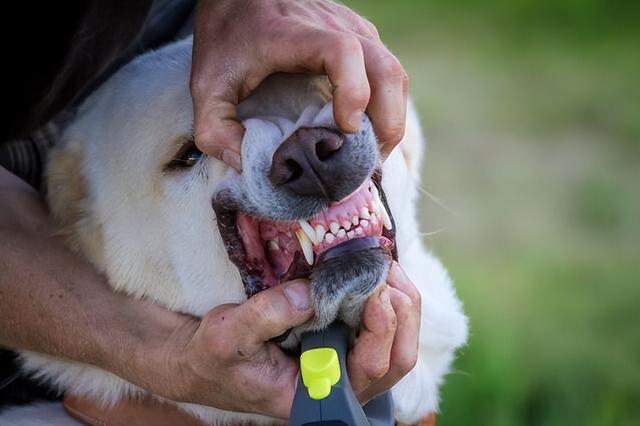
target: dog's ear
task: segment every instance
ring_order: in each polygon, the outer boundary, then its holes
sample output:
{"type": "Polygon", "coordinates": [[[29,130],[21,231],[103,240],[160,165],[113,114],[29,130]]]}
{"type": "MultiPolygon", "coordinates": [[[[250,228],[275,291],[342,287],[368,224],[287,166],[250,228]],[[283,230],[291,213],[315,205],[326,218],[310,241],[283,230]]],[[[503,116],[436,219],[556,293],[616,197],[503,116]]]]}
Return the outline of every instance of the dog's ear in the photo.
{"type": "Polygon", "coordinates": [[[46,179],[47,197],[57,235],[64,237],[71,249],[88,257],[93,261],[99,261],[102,254],[102,233],[99,225],[95,223],[90,216],[88,208],[88,191],[83,167],[85,159],[81,144],[61,143],[59,147],[53,149],[50,153],[46,168],[46,179]]]}
{"type": "Polygon", "coordinates": [[[47,196],[52,215],[57,228],[64,233],[68,232],[67,228],[73,228],[83,215],[83,202],[86,197],[86,188],[82,168],[84,157],[80,145],[63,144],[63,146],[52,150],[46,168],[47,196]]]}

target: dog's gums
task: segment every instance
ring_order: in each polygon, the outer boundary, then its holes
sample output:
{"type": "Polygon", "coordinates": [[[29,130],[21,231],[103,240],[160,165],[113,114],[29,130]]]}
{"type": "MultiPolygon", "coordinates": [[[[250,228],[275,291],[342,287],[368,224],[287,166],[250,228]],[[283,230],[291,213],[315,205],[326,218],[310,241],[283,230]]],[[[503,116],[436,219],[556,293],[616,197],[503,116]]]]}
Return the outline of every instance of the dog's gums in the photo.
{"type": "Polygon", "coordinates": [[[290,272],[296,256],[302,257],[310,267],[315,264],[320,254],[347,241],[364,237],[378,237],[382,246],[391,251],[392,242],[382,234],[383,228],[392,231],[392,223],[389,215],[372,180],[368,179],[352,194],[340,201],[332,204],[325,210],[317,214],[308,220],[302,219],[298,221],[277,221],[266,219],[261,220],[241,212],[237,215],[237,226],[246,254],[246,263],[254,269],[263,270],[262,280],[265,287],[270,287],[285,279],[299,278],[290,272]]]}
{"type": "MultiPolygon", "coordinates": [[[[299,278],[310,278],[312,282],[312,293],[316,310],[324,310],[326,305],[334,307],[315,326],[322,327],[337,314],[343,298],[349,299],[366,297],[384,277],[389,261],[397,258],[393,217],[389,213],[385,195],[381,188],[381,172],[375,172],[372,177],[368,178],[350,195],[308,218],[299,218],[295,220],[275,220],[250,214],[233,206],[222,193],[214,200],[213,205],[218,221],[218,226],[230,258],[240,271],[248,298],[264,289],[288,280],[299,278]]],[[[343,306],[341,315],[345,315],[347,308],[343,306]]],[[[359,313],[353,312],[354,322],[359,313]]]]}

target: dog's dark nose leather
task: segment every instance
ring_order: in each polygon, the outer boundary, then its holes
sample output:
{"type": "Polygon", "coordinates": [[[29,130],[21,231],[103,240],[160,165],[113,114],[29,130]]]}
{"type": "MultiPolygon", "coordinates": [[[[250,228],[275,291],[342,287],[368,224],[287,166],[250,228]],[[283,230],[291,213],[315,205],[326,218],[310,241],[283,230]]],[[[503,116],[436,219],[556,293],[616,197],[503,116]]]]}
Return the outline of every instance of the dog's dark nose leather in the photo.
{"type": "Polygon", "coordinates": [[[337,201],[336,193],[340,183],[336,180],[337,176],[345,174],[336,172],[350,167],[348,157],[342,150],[344,139],[342,135],[332,130],[324,128],[300,128],[281,144],[273,155],[270,177],[273,184],[279,186],[284,186],[289,190],[300,195],[321,197],[333,201],[337,201]]]}

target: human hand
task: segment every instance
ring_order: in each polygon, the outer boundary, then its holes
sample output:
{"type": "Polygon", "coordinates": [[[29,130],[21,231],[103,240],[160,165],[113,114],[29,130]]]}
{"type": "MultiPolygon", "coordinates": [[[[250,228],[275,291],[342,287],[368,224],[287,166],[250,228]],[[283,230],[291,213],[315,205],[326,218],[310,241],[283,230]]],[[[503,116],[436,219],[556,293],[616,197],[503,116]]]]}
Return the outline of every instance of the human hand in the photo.
{"type": "Polygon", "coordinates": [[[194,28],[193,59],[190,85],[194,108],[195,143],[201,150],[222,160],[237,170],[241,170],[240,145],[244,129],[236,120],[236,105],[250,94],[266,77],[275,72],[326,74],[332,83],[334,90],[334,119],[342,131],[354,132],[358,129],[362,112],[366,110],[372,121],[383,155],[387,155],[400,141],[404,133],[408,83],[407,74],[397,60],[381,42],[376,28],[368,21],[346,7],[327,0],[310,1],[290,0],[265,1],[261,0],[203,0],[197,6],[194,28]]]}
{"type": "Polygon", "coordinates": [[[361,329],[347,358],[348,372],[353,390],[361,403],[365,403],[376,396],[389,389],[414,368],[417,361],[421,312],[421,299],[419,291],[408,278],[397,263],[393,262],[388,276],[386,285],[369,297],[364,308],[361,329]]]}
{"type": "Polygon", "coordinates": [[[172,378],[163,381],[173,387],[163,390],[163,395],[174,400],[203,404],[226,410],[257,413],[280,418],[288,418],[295,391],[298,369],[298,363],[269,340],[310,319],[313,315],[308,283],[302,280],[295,280],[260,292],[244,303],[239,305],[229,304],[216,307],[198,322],[194,321],[176,330],[166,347],[167,369],[172,378]]]}

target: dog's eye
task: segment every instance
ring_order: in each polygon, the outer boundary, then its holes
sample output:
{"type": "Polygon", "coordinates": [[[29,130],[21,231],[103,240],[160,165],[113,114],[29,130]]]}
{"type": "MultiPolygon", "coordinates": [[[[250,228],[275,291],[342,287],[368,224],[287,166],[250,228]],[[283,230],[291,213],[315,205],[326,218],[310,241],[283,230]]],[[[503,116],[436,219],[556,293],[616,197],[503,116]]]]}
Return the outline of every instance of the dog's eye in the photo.
{"type": "Polygon", "coordinates": [[[203,153],[198,149],[193,141],[186,141],[180,149],[175,155],[173,159],[166,165],[166,170],[172,170],[182,168],[186,168],[194,166],[203,156],[203,153]]]}

